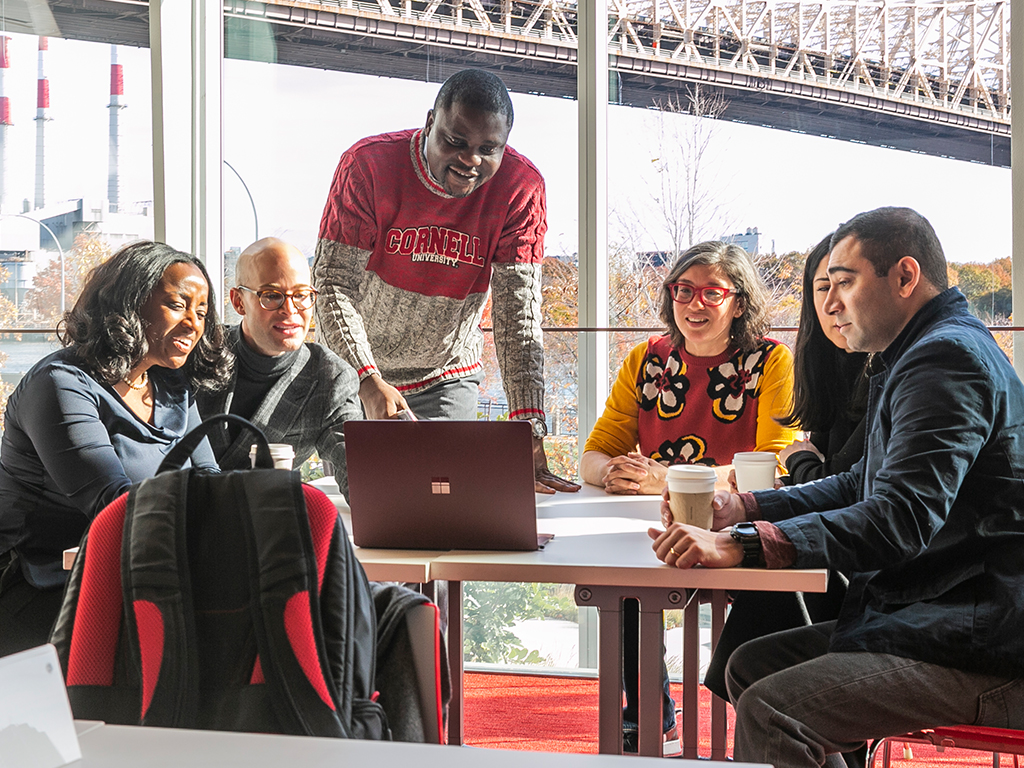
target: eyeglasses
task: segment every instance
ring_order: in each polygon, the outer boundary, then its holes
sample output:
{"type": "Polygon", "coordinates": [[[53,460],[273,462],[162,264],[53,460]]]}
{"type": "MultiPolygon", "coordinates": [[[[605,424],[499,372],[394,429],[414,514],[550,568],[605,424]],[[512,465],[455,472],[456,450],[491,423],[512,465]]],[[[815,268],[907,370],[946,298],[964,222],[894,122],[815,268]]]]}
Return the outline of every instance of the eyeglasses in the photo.
{"type": "Polygon", "coordinates": [[[695,296],[699,296],[700,300],[704,305],[713,307],[721,305],[729,295],[739,295],[736,290],[718,286],[706,286],[698,287],[683,283],[674,283],[666,286],[675,302],[683,304],[689,304],[695,296]]]}
{"type": "Polygon", "coordinates": [[[236,289],[256,294],[261,307],[267,310],[275,310],[281,308],[287,299],[291,299],[293,306],[297,309],[308,309],[312,307],[318,294],[317,290],[309,287],[289,292],[284,292],[274,289],[266,289],[256,290],[240,285],[236,289]]]}

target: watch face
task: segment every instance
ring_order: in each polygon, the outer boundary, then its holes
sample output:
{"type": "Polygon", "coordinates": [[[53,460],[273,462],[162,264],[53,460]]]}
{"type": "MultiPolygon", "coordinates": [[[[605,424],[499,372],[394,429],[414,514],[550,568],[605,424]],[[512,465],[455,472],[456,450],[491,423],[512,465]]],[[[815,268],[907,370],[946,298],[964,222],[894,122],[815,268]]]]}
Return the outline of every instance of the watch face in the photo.
{"type": "Polygon", "coordinates": [[[745,537],[752,536],[758,536],[757,528],[753,523],[747,522],[739,523],[734,526],[735,531],[741,536],[745,537]]]}

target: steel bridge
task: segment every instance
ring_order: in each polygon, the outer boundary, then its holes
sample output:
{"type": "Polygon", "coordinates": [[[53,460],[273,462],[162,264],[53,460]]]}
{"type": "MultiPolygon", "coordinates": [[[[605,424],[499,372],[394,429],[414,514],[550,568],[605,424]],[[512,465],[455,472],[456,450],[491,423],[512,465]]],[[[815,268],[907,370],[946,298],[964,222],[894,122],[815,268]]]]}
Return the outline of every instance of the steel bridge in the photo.
{"type": "MultiPolygon", "coordinates": [[[[1010,3],[1006,0],[608,0],[610,91],[613,103],[654,109],[670,101],[686,103],[686,90],[698,84],[728,100],[723,119],[1006,167],[1010,165],[1010,3]]],[[[514,91],[573,98],[576,94],[576,3],[565,0],[272,0],[225,0],[226,56],[434,82],[468,65],[496,68],[514,91]]],[[[144,0],[48,0],[61,36],[147,46],[149,4],[144,0]]]]}

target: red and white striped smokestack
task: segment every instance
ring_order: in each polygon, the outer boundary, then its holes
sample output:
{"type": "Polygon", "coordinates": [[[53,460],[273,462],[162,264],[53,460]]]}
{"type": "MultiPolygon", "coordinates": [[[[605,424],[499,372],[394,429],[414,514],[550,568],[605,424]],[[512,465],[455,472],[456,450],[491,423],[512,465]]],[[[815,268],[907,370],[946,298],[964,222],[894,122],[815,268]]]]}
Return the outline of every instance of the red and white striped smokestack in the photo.
{"type": "Polygon", "coordinates": [[[40,37],[38,47],[38,73],[37,96],[37,110],[35,120],[37,125],[36,138],[36,164],[35,197],[34,207],[37,209],[45,207],[45,123],[50,120],[48,115],[49,103],[49,84],[45,74],[45,55],[48,48],[48,37],[40,37]]]}
{"type": "Polygon", "coordinates": [[[110,212],[118,212],[119,208],[120,187],[119,170],[119,113],[126,105],[122,103],[123,89],[123,73],[122,68],[117,59],[117,45],[111,45],[110,89],[109,118],[109,148],[108,171],[108,203],[110,212]]]}
{"type": "Polygon", "coordinates": [[[12,125],[10,110],[9,97],[6,96],[5,87],[6,72],[9,67],[9,46],[10,38],[3,34],[0,38],[0,212],[4,210],[6,199],[6,150],[8,126],[12,125]]]}

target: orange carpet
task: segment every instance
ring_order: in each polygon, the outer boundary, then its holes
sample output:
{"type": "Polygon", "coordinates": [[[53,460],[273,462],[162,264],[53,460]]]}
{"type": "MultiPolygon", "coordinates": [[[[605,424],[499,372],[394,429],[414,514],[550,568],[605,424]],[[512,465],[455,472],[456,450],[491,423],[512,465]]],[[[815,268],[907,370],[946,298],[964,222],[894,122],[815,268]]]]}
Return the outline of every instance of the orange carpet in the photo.
{"type": "MultiPolygon", "coordinates": [[[[465,742],[473,746],[503,749],[574,753],[597,753],[598,711],[598,685],[596,679],[500,674],[466,673],[465,678],[465,742]]],[[[929,746],[913,745],[913,761],[903,761],[899,746],[894,751],[892,766],[896,768],[924,768],[928,766],[967,768],[985,768],[992,765],[991,754],[950,748],[941,753],[929,746]]],[[[710,756],[710,728],[707,715],[712,694],[702,686],[699,697],[702,712],[698,751],[703,756],[710,756]]],[[[729,706],[729,750],[731,754],[734,713],[729,706]]],[[[681,686],[673,685],[673,697],[680,702],[681,686]]],[[[1011,758],[1003,757],[1004,764],[1012,765],[1011,758]]]]}

